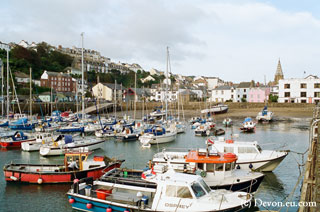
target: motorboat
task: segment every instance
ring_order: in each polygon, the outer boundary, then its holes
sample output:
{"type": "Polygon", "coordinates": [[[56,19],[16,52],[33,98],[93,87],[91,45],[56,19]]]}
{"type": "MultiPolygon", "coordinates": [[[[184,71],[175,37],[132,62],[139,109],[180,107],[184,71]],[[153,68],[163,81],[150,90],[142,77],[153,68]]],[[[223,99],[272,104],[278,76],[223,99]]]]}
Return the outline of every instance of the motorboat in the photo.
{"type": "Polygon", "coordinates": [[[229,153],[235,153],[238,157],[237,164],[237,168],[257,171],[261,171],[265,172],[272,171],[277,167],[288,154],[288,151],[268,150],[262,150],[257,141],[237,141],[230,139],[225,140],[223,136],[218,138],[220,139],[214,140],[214,138],[209,138],[212,144],[212,149],[220,152],[229,153]]]}
{"type": "Polygon", "coordinates": [[[175,171],[202,176],[205,182],[213,189],[225,189],[235,191],[256,192],[264,177],[264,174],[257,172],[252,172],[248,170],[244,170],[236,169],[237,156],[232,153],[220,153],[214,150],[210,150],[207,148],[192,150],[185,152],[176,152],[163,151],[155,154],[152,160],[154,170],[160,170],[165,171],[170,164],[175,171]]]}
{"type": "Polygon", "coordinates": [[[104,173],[109,171],[115,168],[119,168],[123,161],[119,160],[111,160],[100,156],[96,156],[92,159],[88,159],[90,152],[85,149],[81,151],[70,151],[66,152],[64,162],[60,164],[40,164],[20,163],[16,163],[12,162],[7,164],[3,167],[4,175],[6,181],[14,182],[33,183],[39,184],[56,183],[70,183],[74,181],[82,178],[91,177],[94,179],[101,177],[104,173]],[[72,161],[78,161],[77,163],[78,169],[72,170],[68,167],[72,161]]]}
{"type": "Polygon", "coordinates": [[[59,135],[54,136],[50,133],[37,133],[36,135],[36,139],[34,141],[30,141],[21,143],[21,149],[24,151],[39,151],[41,146],[42,145],[50,143],[53,143],[58,136],[59,135]]]}
{"type": "Polygon", "coordinates": [[[101,148],[104,142],[104,140],[99,140],[91,138],[83,138],[75,139],[70,135],[59,135],[57,139],[52,143],[48,144],[45,144],[41,146],[39,152],[41,156],[51,156],[64,155],[67,150],[72,149],[84,148],[85,146],[90,151],[101,148]]]}
{"type": "Polygon", "coordinates": [[[79,132],[83,133],[84,131],[84,126],[77,123],[78,124],[72,124],[67,126],[61,127],[59,129],[55,130],[60,133],[70,133],[79,132]]]}
{"type": "Polygon", "coordinates": [[[230,127],[233,123],[231,118],[225,118],[223,121],[223,125],[227,127],[230,127]]]}
{"type": "Polygon", "coordinates": [[[139,139],[141,143],[141,144],[145,145],[152,144],[158,144],[171,142],[175,140],[177,133],[176,129],[167,129],[161,126],[155,125],[157,126],[154,126],[150,129],[145,130],[143,135],[140,136],[139,139]]]}
{"type": "Polygon", "coordinates": [[[216,114],[227,113],[228,109],[228,105],[221,104],[217,104],[219,105],[216,105],[212,107],[209,109],[207,109],[201,110],[201,113],[206,114],[216,114]]]}
{"type": "Polygon", "coordinates": [[[107,173],[98,180],[94,181],[90,178],[86,178],[74,183],[72,187],[67,194],[69,202],[73,209],[85,211],[157,211],[165,212],[174,211],[192,211],[196,212],[201,211],[211,211],[220,212],[245,210],[253,199],[252,195],[245,192],[235,192],[224,190],[211,190],[209,186],[205,183],[201,177],[196,175],[190,175],[169,171],[163,174],[159,174],[148,176],[144,178],[140,176],[127,176],[122,178],[130,184],[117,183],[119,181],[112,181],[114,170],[110,170],[111,174],[107,173]]]}
{"type": "Polygon", "coordinates": [[[240,129],[241,131],[246,132],[254,132],[256,128],[256,124],[252,119],[251,117],[246,117],[242,124],[242,127],[240,129]]]}
{"type": "Polygon", "coordinates": [[[122,132],[116,134],[116,139],[122,141],[135,141],[139,139],[140,134],[141,133],[136,130],[134,130],[132,126],[126,126],[125,128],[124,126],[122,132]]]}
{"type": "Polygon", "coordinates": [[[272,121],[273,116],[273,112],[269,111],[268,110],[267,106],[265,106],[261,112],[259,112],[256,118],[257,121],[260,122],[258,121],[264,122],[268,122],[272,121]]]}
{"type": "Polygon", "coordinates": [[[16,131],[14,134],[7,137],[2,137],[0,141],[0,144],[2,148],[20,148],[22,143],[24,142],[35,141],[36,139],[37,138],[33,135],[28,133],[26,133],[22,131],[16,131]]]}
{"type": "Polygon", "coordinates": [[[199,126],[193,131],[195,132],[195,136],[209,136],[210,134],[210,129],[208,125],[204,124],[203,124],[199,126]]]}

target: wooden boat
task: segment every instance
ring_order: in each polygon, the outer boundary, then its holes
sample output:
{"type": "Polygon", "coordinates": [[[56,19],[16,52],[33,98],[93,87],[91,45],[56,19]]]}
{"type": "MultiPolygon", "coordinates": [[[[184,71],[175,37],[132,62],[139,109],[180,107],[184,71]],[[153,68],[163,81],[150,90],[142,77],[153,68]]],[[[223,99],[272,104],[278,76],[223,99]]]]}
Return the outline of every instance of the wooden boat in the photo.
{"type": "Polygon", "coordinates": [[[147,176],[143,179],[139,176],[134,177],[128,176],[126,180],[135,183],[131,185],[114,182],[109,182],[103,179],[110,177],[107,176],[95,181],[89,178],[83,179],[73,184],[73,188],[68,191],[68,200],[73,209],[84,211],[134,211],[138,212],[155,211],[167,212],[172,211],[192,211],[196,212],[200,211],[204,212],[209,211],[221,212],[245,210],[252,199],[252,195],[245,192],[233,192],[225,190],[218,190],[212,191],[200,176],[190,175],[168,171],[168,172],[151,176],[147,176]]]}
{"type": "Polygon", "coordinates": [[[27,134],[21,131],[17,131],[15,134],[10,136],[6,138],[1,138],[0,143],[1,147],[4,148],[17,148],[21,147],[21,143],[26,142],[33,141],[37,140],[35,139],[37,138],[29,134],[27,134]]]}
{"type": "Polygon", "coordinates": [[[115,168],[119,168],[123,161],[119,160],[111,161],[113,160],[104,160],[104,157],[94,157],[93,160],[89,160],[87,156],[91,153],[87,151],[74,151],[76,152],[69,151],[65,155],[64,163],[60,164],[20,164],[14,163],[6,164],[3,169],[5,178],[6,181],[15,182],[36,183],[40,184],[47,183],[68,183],[72,182],[76,179],[79,179],[89,177],[96,179],[102,176],[104,172],[110,171],[115,168]],[[75,161],[78,160],[78,170],[69,170],[68,165],[71,161],[75,161]]]}

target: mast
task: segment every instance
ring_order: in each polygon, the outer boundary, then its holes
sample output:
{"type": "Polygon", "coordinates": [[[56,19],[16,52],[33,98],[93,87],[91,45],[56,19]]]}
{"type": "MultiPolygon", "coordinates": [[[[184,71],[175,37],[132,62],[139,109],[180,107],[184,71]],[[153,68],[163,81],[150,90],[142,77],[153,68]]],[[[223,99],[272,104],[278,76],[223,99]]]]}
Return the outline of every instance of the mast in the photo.
{"type": "Polygon", "coordinates": [[[79,111],[78,98],[78,80],[76,80],[76,106],[77,116],[79,119],[79,111]]]}
{"type": "Polygon", "coordinates": [[[167,121],[168,116],[167,112],[168,102],[167,98],[168,88],[168,73],[169,57],[169,47],[167,47],[167,57],[166,72],[166,85],[165,100],[166,120],[167,121]]]}
{"type": "Polygon", "coordinates": [[[30,118],[32,121],[32,68],[30,67],[29,71],[30,69],[30,118]]]}
{"type": "Polygon", "coordinates": [[[4,69],[2,60],[0,58],[1,72],[1,94],[2,100],[1,105],[2,117],[3,119],[4,113],[4,103],[3,88],[3,80],[4,80],[3,76],[4,78],[3,73],[4,69]]]}
{"type": "Polygon", "coordinates": [[[9,91],[9,47],[5,50],[7,50],[7,120],[9,120],[9,108],[10,104],[9,91]]]}
{"type": "Polygon", "coordinates": [[[51,86],[50,95],[51,109],[51,114],[52,116],[53,108],[53,100],[52,87],[52,83],[51,81],[51,86]]]}
{"type": "Polygon", "coordinates": [[[136,90],[136,72],[135,75],[135,88],[134,93],[135,91],[134,100],[134,121],[136,118],[136,103],[137,99],[136,90]]]}
{"type": "Polygon", "coordinates": [[[114,91],[115,89],[114,98],[114,111],[115,121],[116,119],[117,114],[116,111],[117,97],[117,82],[115,79],[115,87],[114,91]]]}
{"type": "Polygon", "coordinates": [[[81,50],[81,61],[82,77],[82,120],[84,120],[84,112],[85,114],[84,109],[85,105],[84,104],[84,60],[83,45],[83,38],[84,32],[82,32],[81,35],[82,40],[81,41],[82,45],[81,50]]]}

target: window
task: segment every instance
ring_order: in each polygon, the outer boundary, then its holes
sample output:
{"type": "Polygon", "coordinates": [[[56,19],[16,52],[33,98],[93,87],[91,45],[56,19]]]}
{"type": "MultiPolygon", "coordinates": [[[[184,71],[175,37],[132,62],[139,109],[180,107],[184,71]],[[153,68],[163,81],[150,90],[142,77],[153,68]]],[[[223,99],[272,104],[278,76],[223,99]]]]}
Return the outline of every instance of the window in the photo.
{"type": "Polygon", "coordinates": [[[306,100],[301,100],[301,103],[306,103],[306,100]]]}
{"type": "Polygon", "coordinates": [[[260,99],[260,94],[259,95],[258,93],[257,98],[260,99]]]}
{"type": "MultiPolygon", "coordinates": [[[[204,168],[203,163],[198,163],[198,169],[204,170],[204,168]]],[[[208,167],[207,168],[208,170],[208,167]]]]}
{"type": "Polygon", "coordinates": [[[226,163],[225,166],[225,171],[230,171],[232,166],[231,167],[231,163],[226,163]]]}
{"type": "Polygon", "coordinates": [[[300,97],[306,97],[306,92],[301,92],[300,95],[300,97]]]}
{"type": "Polygon", "coordinates": [[[246,100],[247,96],[248,95],[243,95],[243,99],[244,97],[246,100]]]}
{"type": "Polygon", "coordinates": [[[222,163],[218,163],[217,165],[216,163],[216,167],[215,170],[218,171],[223,171],[223,164],[222,163]]]}
{"type": "Polygon", "coordinates": [[[301,83],[300,86],[300,88],[307,88],[307,84],[305,83],[301,83]]]}
{"type": "Polygon", "coordinates": [[[244,89],[244,92],[246,92],[246,89],[244,89]]]}
{"type": "Polygon", "coordinates": [[[314,97],[320,97],[320,92],[314,92],[314,97]]]}
{"type": "Polygon", "coordinates": [[[204,179],[203,181],[201,178],[200,183],[202,186],[207,192],[208,193],[210,193],[211,189],[210,188],[204,181],[204,179]]]}
{"type": "Polygon", "coordinates": [[[223,89],[221,92],[222,96],[224,93],[223,89]]]}
{"type": "Polygon", "coordinates": [[[214,172],[214,168],[215,170],[214,165],[216,164],[211,163],[207,163],[206,166],[206,171],[209,172],[214,172]]]}
{"type": "Polygon", "coordinates": [[[200,197],[206,194],[205,193],[205,192],[202,188],[199,183],[196,182],[192,184],[191,187],[194,192],[194,193],[196,197],[200,197]]]}
{"type": "Polygon", "coordinates": [[[231,98],[234,98],[234,95],[231,95],[231,98]]]}
{"type": "Polygon", "coordinates": [[[239,147],[238,152],[239,153],[257,153],[256,149],[253,147],[239,147]]]}
{"type": "Polygon", "coordinates": [[[284,84],[284,89],[290,89],[290,84],[284,84]]]}
{"type": "Polygon", "coordinates": [[[290,92],[285,92],[284,95],[285,93],[285,97],[290,97],[290,92]]]}
{"type": "Polygon", "coordinates": [[[179,186],[167,185],[166,188],[166,196],[170,197],[187,198],[192,198],[192,195],[188,187],[184,186],[179,186]]]}
{"type": "Polygon", "coordinates": [[[234,153],[234,147],[224,147],[224,152],[227,153],[234,153]]]}
{"type": "Polygon", "coordinates": [[[314,86],[314,88],[320,88],[320,83],[315,83],[314,86]]]}
{"type": "Polygon", "coordinates": [[[218,91],[216,91],[216,94],[218,94],[218,91]]]}

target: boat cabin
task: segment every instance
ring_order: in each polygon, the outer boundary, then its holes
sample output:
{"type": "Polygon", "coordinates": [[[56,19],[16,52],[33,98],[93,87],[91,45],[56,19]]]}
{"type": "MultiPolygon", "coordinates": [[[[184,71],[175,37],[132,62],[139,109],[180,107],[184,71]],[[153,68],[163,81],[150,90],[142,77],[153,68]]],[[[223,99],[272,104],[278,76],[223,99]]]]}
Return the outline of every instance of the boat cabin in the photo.
{"type": "Polygon", "coordinates": [[[13,116],[14,120],[18,120],[22,118],[27,118],[27,115],[25,114],[14,114],[14,118],[13,116]]]}
{"type": "MultiPolygon", "coordinates": [[[[49,141],[52,136],[50,133],[40,133],[42,134],[37,134],[36,139],[37,142],[42,142],[43,143],[47,141],[49,141]]],[[[53,142],[53,137],[52,140],[53,142]]]]}
{"type": "Polygon", "coordinates": [[[221,140],[216,142],[212,145],[212,149],[213,149],[220,152],[227,153],[233,153],[237,155],[240,154],[260,154],[262,150],[260,146],[258,145],[257,141],[251,142],[235,142],[234,140],[230,139],[228,140],[221,140]]]}
{"type": "Polygon", "coordinates": [[[83,162],[85,162],[87,159],[90,153],[91,152],[83,152],[77,151],[71,152],[73,151],[69,151],[65,153],[64,165],[65,165],[66,170],[67,172],[69,168],[67,167],[74,161],[78,161],[77,164],[79,168],[80,171],[84,169],[85,169],[83,162]]]}

